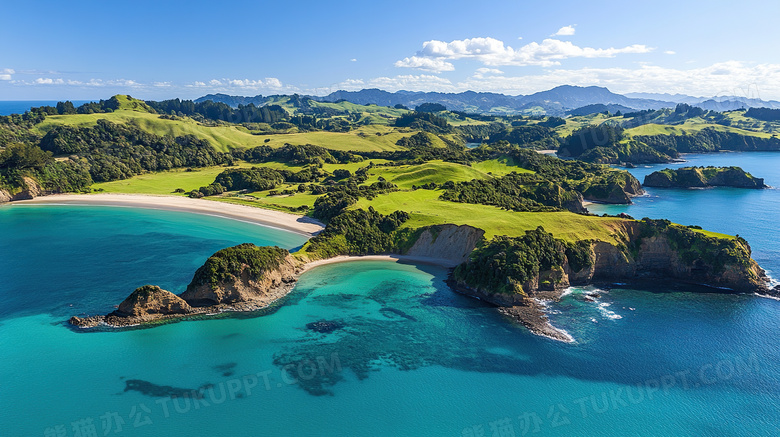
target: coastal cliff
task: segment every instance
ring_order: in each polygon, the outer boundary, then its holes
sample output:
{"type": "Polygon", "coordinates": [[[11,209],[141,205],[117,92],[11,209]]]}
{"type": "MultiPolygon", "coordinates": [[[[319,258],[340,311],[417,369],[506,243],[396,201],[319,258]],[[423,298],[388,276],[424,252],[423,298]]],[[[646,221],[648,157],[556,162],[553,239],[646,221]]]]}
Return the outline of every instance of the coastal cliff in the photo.
{"type": "Polygon", "coordinates": [[[644,185],[649,187],[670,188],[702,188],[719,186],[739,188],[758,189],[767,188],[762,178],[757,178],[739,167],[687,167],[676,169],[666,169],[654,172],[644,177],[644,185]]]}
{"type": "Polygon", "coordinates": [[[417,257],[423,257],[449,260],[455,264],[459,264],[468,261],[469,256],[484,235],[483,230],[466,225],[445,224],[427,227],[423,230],[411,247],[401,254],[417,257]]]}
{"type": "Polygon", "coordinates": [[[0,204],[3,203],[12,201],[32,199],[44,194],[42,189],[36,180],[29,177],[21,177],[21,186],[18,191],[12,192],[0,189],[0,204]]]}
{"type": "Polygon", "coordinates": [[[738,237],[732,239],[711,237],[694,229],[672,224],[665,220],[625,221],[622,225],[620,245],[599,241],[581,241],[574,244],[555,239],[541,228],[526,232],[525,236],[515,238],[497,237],[473,253],[470,260],[454,269],[450,284],[456,291],[499,305],[502,312],[521,322],[534,332],[563,341],[571,341],[566,334],[550,326],[537,299],[558,299],[564,289],[572,285],[585,285],[595,281],[627,281],[649,279],[660,279],[699,284],[719,288],[722,292],[773,293],[768,287],[766,274],[751,257],[751,249],[746,241],[738,237]]]}
{"type": "Polygon", "coordinates": [[[586,200],[603,203],[616,204],[632,204],[631,198],[645,194],[642,186],[636,178],[628,172],[624,172],[620,177],[614,177],[609,183],[605,184],[592,185],[583,191],[583,195],[586,200]]]}

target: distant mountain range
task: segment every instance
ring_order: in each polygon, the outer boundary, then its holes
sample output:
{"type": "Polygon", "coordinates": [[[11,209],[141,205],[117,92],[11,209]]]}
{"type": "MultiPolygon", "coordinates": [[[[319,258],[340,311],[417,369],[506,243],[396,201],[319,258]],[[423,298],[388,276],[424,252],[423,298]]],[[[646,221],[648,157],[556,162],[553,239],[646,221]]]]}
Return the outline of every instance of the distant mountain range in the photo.
{"type": "MultiPolygon", "coordinates": [[[[738,97],[718,97],[706,98],[675,94],[632,93],[625,95],[613,93],[606,88],[593,86],[585,87],[563,85],[552,89],[524,96],[512,96],[495,93],[484,93],[469,91],[458,93],[420,92],[403,91],[389,92],[377,89],[365,89],[358,91],[337,91],[325,96],[301,96],[323,102],[335,102],[344,100],[357,104],[376,104],[382,106],[394,106],[399,104],[412,108],[423,103],[439,103],[451,110],[487,114],[526,114],[563,116],[569,114],[582,115],[590,109],[596,110],[605,107],[610,109],[635,110],[670,108],[680,103],[685,103],[705,109],[720,111],[754,107],[762,107],[780,109],[780,102],[738,97]]],[[[277,100],[281,96],[266,96],[258,95],[253,97],[231,96],[224,94],[210,94],[197,99],[196,102],[211,100],[235,107],[252,103],[258,106],[277,100]]]]}

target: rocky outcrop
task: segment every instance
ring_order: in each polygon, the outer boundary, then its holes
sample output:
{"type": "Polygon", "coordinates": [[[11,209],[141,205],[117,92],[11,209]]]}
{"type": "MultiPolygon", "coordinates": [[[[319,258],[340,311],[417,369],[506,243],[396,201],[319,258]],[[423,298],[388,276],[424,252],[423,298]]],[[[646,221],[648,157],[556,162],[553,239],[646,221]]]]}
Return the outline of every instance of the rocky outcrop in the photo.
{"type": "Polygon", "coordinates": [[[589,186],[583,193],[584,198],[590,201],[613,204],[628,204],[632,203],[631,198],[644,194],[644,191],[639,181],[629,173],[625,172],[618,177],[614,177],[610,183],[593,185],[589,186]]]}
{"type": "Polygon", "coordinates": [[[616,184],[612,184],[608,185],[591,186],[584,194],[585,199],[595,202],[614,204],[628,204],[632,203],[629,195],[623,188],[616,184]]]}
{"type": "Polygon", "coordinates": [[[147,285],[138,288],[119,305],[117,310],[113,314],[120,317],[130,317],[143,318],[157,315],[180,314],[186,314],[192,312],[190,305],[182,298],[172,293],[157,286],[147,285]]]}
{"type": "MultiPolygon", "coordinates": [[[[584,205],[584,196],[577,191],[573,197],[567,200],[564,200],[561,205],[562,208],[571,212],[578,213],[586,213],[587,211],[584,205]]],[[[561,192],[563,191],[560,187],[559,190],[561,192]]]]}
{"type": "Polygon", "coordinates": [[[720,186],[739,188],[759,189],[768,187],[764,184],[764,179],[754,177],[739,167],[685,167],[678,169],[666,169],[654,172],[646,176],[644,180],[644,185],[649,187],[666,188],[702,188],[720,186]]]}
{"type": "Polygon", "coordinates": [[[117,310],[105,316],[72,317],[69,321],[72,325],[85,328],[101,325],[119,327],[177,319],[185,317],[231,311],[251,311],[266,307],[290,291],[300,272],[300,263],[289,255],[289,251],[275,247],[259,247],[252,244],[243,244],[221,250],[214,254],[196,272],[186,291],[179,296],[155,286],[149,285],[138,288],[119,305],[117,310]]]}
{"type": "Polygon", "coordinates": [[[483,230],[466,225],[445,224],[433,226],[424,229],[415,242],[404,254],[411,256],[444,259],[451,261],[457,264],[467,261],[470,254],[484,235],[483,230]]]}
{"type": "Polygon", "coordinates": [[[758,189],[768,188],[764,183],[764,179],[754,177],[739,167],[730,167],[721,170],[708,180],[707,183],[712,186],[722,186],[739,188],[758,189]]]}
{"type": "Polygon", "coordinates": [[[37,181],[29,177],[22,177],[21,190],[12,194],[11,192],[4,190],[0,190],[0,203],[3,203],[12,201],[33,199],[34,198],[43,195],[43,191],[37,181]]]}
{"type": "Polygon", "coordinates": [[[594,242],[592,246],[594,264],[581,272],[571,272],[577,279],[571,282],[576,285],[592,281],[607,280],[629,281],[636,279],[669,279],[721,288],[725,291],[762,293],[767,291],[765,273],[751,257],[751,248],[745,240],[737,238],[731,240],[707,236],[690,229],[663,221],[624,221],[623,226],[624,245],[620,247],[604,242],[594,242]]]}
{"type": "Polygon", "coordinates": [[[146,285],[136,289],[119,305],[117,310],[105,316],[93,316],[84,318],[72,317],[69,322],[73,325],[81,327],[92,327],[102,324],[113,326],[130,326],[166,318],[178,317],[193,313],[193,310],[188,303],[178,296],[157,286],[146,285]]]}

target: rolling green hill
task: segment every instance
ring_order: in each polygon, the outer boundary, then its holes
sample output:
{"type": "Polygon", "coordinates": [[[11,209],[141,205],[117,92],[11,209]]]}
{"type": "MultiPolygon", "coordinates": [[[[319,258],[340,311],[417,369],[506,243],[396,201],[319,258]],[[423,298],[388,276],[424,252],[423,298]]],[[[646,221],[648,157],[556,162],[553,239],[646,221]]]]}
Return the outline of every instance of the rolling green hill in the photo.
{"type": "MultiPolygon", "coordinates": [[[[122,109],[109,113],[58,115],[49,116],[33,128],[33,132],[43,135],[54,127],[60,125],[84,127],[94,126],[100,118],[116,123],[134,123],[147,132],[162,136],[166,135],[177,136],[192,135],[209,141],[217,150],[226,151],[235,148],[243,149],[265,145],[273,147],[280,147],[287,143],[295,145],[315,144],[329,149],[349,151],[391,151],[404,149],[395,144],[399,139],[411,136],[419,131],[399,129],[382,125],[367,125],[346,133],[321,131],[270,135],[255,135],[243,126],[233,125],[208,126],[188,118],[174,120],[164,119],[156,114],[127,109],[122,109]]],[[[439,138],[434,138],[435,145],[443,148],[444,144],[439,138]]]]}

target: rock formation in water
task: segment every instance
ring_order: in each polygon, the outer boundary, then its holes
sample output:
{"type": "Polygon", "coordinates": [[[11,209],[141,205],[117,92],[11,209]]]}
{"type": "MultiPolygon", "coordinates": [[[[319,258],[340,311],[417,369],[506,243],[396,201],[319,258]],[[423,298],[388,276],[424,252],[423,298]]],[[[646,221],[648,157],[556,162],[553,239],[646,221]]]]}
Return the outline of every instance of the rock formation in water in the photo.
{"type": "Polygon", "coordinates": [[[155,286],[148,285],[138,288],[119,305],[117,310],[105,316],[72,317],[69,323],[81,327],[93,327],[103,323],[110,326],[126,326],[188,316],[232,310],[250,310],[262,308],[287,294],[296,280],[300,269],[300,263],[289,255],[289,251],[275,247],[260,247],[247,243],[220,250],[210,257],[196,272],[186,291],[179,296],[155,286]]]}
{"type": "Polygon", "coordinates": [[[762,178],[756,178],[739,167],[687,167],[676,169],[666,169],[654,172],[646,176],[643,184],[648,187],[671,188],[702,188],[719,186],[756,189],[767,188],[762,178]]]}

